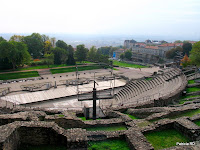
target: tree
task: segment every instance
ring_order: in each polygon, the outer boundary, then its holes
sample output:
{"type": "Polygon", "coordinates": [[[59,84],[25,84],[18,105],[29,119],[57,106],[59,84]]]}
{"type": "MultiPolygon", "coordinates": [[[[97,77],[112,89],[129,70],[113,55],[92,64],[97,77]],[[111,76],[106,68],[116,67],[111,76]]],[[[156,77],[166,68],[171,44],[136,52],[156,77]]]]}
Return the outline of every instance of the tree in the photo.
{"type": "Polygon", "coordinates": [[[59,47],[65,49],[67,52],[68,50],[68,46],[64,41],[60,40],[59,39],[56,43],[56,47],[59,47]]]}
{"type": "Polygon", "coordinates": [[[75,54],[77,61],[81,61],[79,62],[85,61],[87,57],[88,49],[84,47],[86,46],[82,45],[77,45],[76,51],[75,54]]]}
{"type": "Polygon", "coordinates": [[[182,43],[182,41],[178,40],[177,40],[173,43],[182,43]]]}
{"type": "Polygon", "coordinates": [[[66,63],[70,65],[75,65],[76,63],[74,57],[74,50],[72,46],[70,44],[68,47],[68,52],[69,50],[68,54],[69,52],[67,62],[66,63]]]}
{"type": "Polygon", "coordinates": [[[50,51],[52,47],[51,42],[48,40],[44,42],[44,54],[50,53],[50,51]]]}
{"type": "Polygon", "coordinates": [[[131,60],[132,54],[133,53],[129,50],[125,51],[125,58],[129,60],[131,60]]]}
{"type": "Polygon", "coordinates": [[[54,64],[54,54],[52,53],[48,54],[45,54],[44,57],[46,58],[46,62],[48,66],[49,69],[49,65],[54,64]]]}
{"type": "Polygon", "coordinates": [[[53,52],[54,56],[54,64],[64,64],[66,62],[68,55],[67,57],[68,54],[66,50],[62,48],[58,47],[54,47],[56,48],[52,48],[51,51],[53,52]]]}
{"type": "Polygon", "coordinates": [[[200,41],[195,43],[194,43],[192,47],[192,50],[190,52],[190,57],[192,64],[194,64],[200,66],[200,41]]]}
{"type": "Polygon", "coordinates": [[[184,56],[186,53],[187,55],[188,57],[189,55],[189,53],[192,49],[192,44],[188,42],[185,42],[182,47],[184,56]]]}
{"type": "Polygon", "coordinates": [[[30,55],[27,50],[27,46],[24,43],[20,42],[11,41],[7,42],[8,41],[4,41],[0,43],[0,57],[1,59],[5,59],[6,58],[11,64],[12,62],[12,65],[13,69],[14,69],[19,66],[22,65],[22,66],[26,63],[30,61],[30,55]]]}
{"type": "Polygon", "coordinates": [[[54,37],[50,39],[52,47],[54,48],[55,47],[56,39],[55,37],[54,37]]]}
{"type": "Polygon", "coordinates": [[[92,46],[89,51],[88,54],[87,58],[88,60],[93,62],[97,61],[96,56],[96,55],[101,55],[99,53],[97,54],[97,50],[95,46],[92,46]]]}
{"type": "Polygon", "coordinates": [[[10,41],[22,42],[24,37],[25,36],[18,35],[14,35],[10,38],[9,42],[10,41]]]}
{"type": "Polygon", "coordinates": [[[125,57],[125,54],[123,53],[120,54],[120,59],[123,61],[125,57]]]}
{"type": "Polygon", "coordinates": [[[44,46],[42,38],[40,34],[38,33],[33,33],[33,34],[29,36],[25,36],[23,39],[23,41],[26,45],[27,43],[28,48],[28,52],[30,53],[33,58],[40,58],[42,55],[43,46],[44,46]]]}
{"type": "Polygon", "coordinates": [[[177,48],[172,48],[172,49],[166,52],[166,58],[171,59],[173,59],[177,54],[177,52],[181,52],[184,50],[180,47],[175,47],[177,48]]]}
{"type": "Polygon", "coordinates": [[[2,37],[0,37],[0,42],[5,41],[7,41],[2,37]]]}
{"type": "Polygon", "coordinates": [[[183,59],[181,59],[181,63],[183,67],[185,67],[189,65],[191,60],[188,58],[187,54],[185,54],[183,59]]]}

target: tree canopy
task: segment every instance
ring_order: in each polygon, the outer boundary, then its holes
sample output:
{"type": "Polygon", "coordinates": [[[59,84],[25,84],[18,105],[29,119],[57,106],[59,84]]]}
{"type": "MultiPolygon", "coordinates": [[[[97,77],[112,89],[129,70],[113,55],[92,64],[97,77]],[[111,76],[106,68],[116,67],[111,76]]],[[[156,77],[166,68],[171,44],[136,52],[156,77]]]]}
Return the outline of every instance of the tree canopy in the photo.
{"type": "Polygon", "coordinates": [[[66,61],[68,57],[68,54],[66,50],[62,48],[58,47],[54,47],[56,48],[52,48],[51,51],[53,52],[54,56],[54,64],[65,64],[66,61]]]}
{"type": "MultiPolygon", "coordinates": [[[[92,46],[89,51],[88,53],[88,57],[87,57],[89,61],[95,62],[96,61],[97,61],[96,55],[97,57],[97,50],[95,46],[92,46]]],[[[100,52],[100,54],[98,53],[100,56],[101,54],[100,52]]]]}
{"type": "Polygon", "coordinates": [[[180,47],[175,47],[177,48],[172,48],[172,49],[166,52],[166,57],[169,59],[173,59],[177,54],[177,52],[181,52],[184,50],[180,47]]]}
{"type": "Polygon", "coordinates": [[[193,44],[192,49],[190,52],[190,57],[192,64],[194,64],[200,66],[200,41],[198,42],[193,44]]]}
{"type": "Polygon", "coordinates": [[[189,55],[189,53],[192,49],[192,44],[188,42],[185,42],[182,47],[184,55],[187,54],[188,57],[189,55]]]}
{"type": "Polygon", "coordinates": [[[43,49],[43,45],[44,45],[42,40],[42,36],[38,33],[33,33],[33,34],[29,36],[25,36],[23,40],[26,45],[27,43],[28,48],[28,52],[30,53],[33,58],[39,58],[41,57],[43,53],[42,54],[43,49]]]}
{"type": "Polygon", "coordinates": [[[125,58],[129,60],[131,60],[132,54],[133,53],[129,50],[125,51],[125,58]]]}
{"type": "Polygon", "coordinates": [[[0,42],[5,41],[7,41],[2,37],[0,37],[0,42]]]}
{"type": "Polygon", "coordinates": [[[70,44],[68,47],[68,58],[66,63],[70,65],[75,65],[76,63],[74,57],[74,50],[72,46],[70,44]]]}
{"type": "Polygon", "coordinates": [[[81,61],[79,62],[84,61],[85,61],[87,57],[88,49],[84,47],[86,46],[82,44],[83,45],[77,45],[76,51],[75,54],[77,61],[81,61]]]}
{"type": "Polygon", "coordinates": [[[1,59],[5,59],[6,58],[11,64],[12,62],[12,65],[13,69],[14,69],[19,66],[23,66],[26,63],[30,61],[30,54],[28,53],[26,44],[25,44],[21,42],[9,41],[10,42],[4,41],[0,43],[0,57],[1,59]]]}

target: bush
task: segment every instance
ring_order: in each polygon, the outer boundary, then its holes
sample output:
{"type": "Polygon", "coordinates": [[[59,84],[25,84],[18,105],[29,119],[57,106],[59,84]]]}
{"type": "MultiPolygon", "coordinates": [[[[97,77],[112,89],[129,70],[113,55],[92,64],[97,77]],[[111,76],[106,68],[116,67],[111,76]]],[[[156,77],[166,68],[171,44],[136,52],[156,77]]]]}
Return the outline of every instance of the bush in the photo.
{"type": "Polygon", "coordinates": [[[33,66],[46,65],[47,63],[45,59],[44,60],[38,61],[34,61],[30,62],[30,66],[33,66]]]}

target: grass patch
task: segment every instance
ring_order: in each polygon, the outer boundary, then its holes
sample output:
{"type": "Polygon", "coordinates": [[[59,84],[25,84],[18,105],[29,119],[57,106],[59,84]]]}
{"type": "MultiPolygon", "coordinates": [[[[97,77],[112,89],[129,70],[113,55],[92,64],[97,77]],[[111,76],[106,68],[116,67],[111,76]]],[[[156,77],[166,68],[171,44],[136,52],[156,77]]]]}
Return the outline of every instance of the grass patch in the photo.
{"type": "Polygon", "coordinates": [[[120,66],[121,67],[125,67],[138,68],[147,68],[147,66],[138,65],[136,64],[132,64],[124,62],[120,62],[115,60],[113,60],[113,65],[120,66]]]}
{"type": "Polygon", "coordinates": [[[34,145],[26,145],[25,147],[25,145],[21,147],[20,150],[66,150],[66,147],[65,146],[55,145],[38,145],[32,146],[34,145]]]}
{"type": "Polygon", "coordinates": [[[136,119],[140,119],[132,115],[128,114],[127,114],[131,119],[135,120],[136,119]]]}
{"type": "Polygon", "coordinates": [[[186,89],[187,93],[195,92],[200,91],[200,87],[190,87],[192,88],[188,88],[186,89]]]}
{"type": "Polygon", "coordinates": [[[88,143],[89,147],[88,145],[88,150],[130,150],[129,146],[128,148],[128,144],[125,140],[117,139],[116,139],[114,140],[98,141],[89,141],[88,143]]]}
{"type": "Polygon", "coordinates": [[[39,76],[37,71],[32,71],[28,72],[24,72],[10,73],[0,74],[0,80],[7,80],[14,79],[25,78],[34,77],[38,77],[39,76]]]}
{"type": "Polygon", "coordinates": [[[151,122],[159,121],[159,120],[168,118],[169,119],[174,119],[186,116],[189,117],[191,117],[195,115],[200,113],[200,109],[195,109],[197,110],[191,110],[184,112],[181,113],[181,114],[170,116],[172,117],[160,118],[155,119],[148,121],[150,122],[153,123],[151,122]]]}
{"type": "MultiPolygon", "coordinates": [[[[90,121],[94,119],[87,119],[84,117],[77,117],[83,120],[84,121],[90,121]]],[[[97,118],[99,119],[95,119],[97,120],[101,120],[101,118],[97,118]]]]}
{"type": "Polygon", "coordinates": [[[113,70],[117,70],[116,71],[120,69],[113,68],[113,70]]]}
{"type": "Polygon", "coordinates": [[[186,112],[184,112],[178,115],[173,115],[172,117],[168,117],[169,119],[173,119],[185,116],[191,117],[195,115],[200,113],[200,109],[195,109],[197,110],[190,110],[186,112]]]}
{"type": "Polygon", "coordinates": [[[57,116],[61,117],[65,117],[64,116],[63,114],[61,114],[57,116]]]}
{"type": "Polygon", "coordinates": [[[114,131],[123,130],[127,130],[126,126],[120,125],[122,126],[115,126],[101,127],[94,127],[86,128],[87,131],[114,131]]]}
{"type": "Polygon", "coordinates": [[[151,122],[149,121],[144,121],[136,124],[138,125],[136,126],[141,127],[145,127],[151,124],[151,122]]]}
{"type": "Polygon", "coordinates": [[[148,81],[149,81],[153,79],[154,78],[149,78],[151,77],[147,78],[144,78],[148,81]]]}
{"type": "Polygon", "coordinates": [[[188,84],[194,84],[196,82],[194,80],[190,80],[189,79],[188,84]]]}
{"type": "MultiPolygon", "coordinates": [[[[72,66],[76,66],[74,65],[60,64],[61,65],[53,64],[54,65],[49,65],[49,68],[48,65],[44,65],[32,66],[28,67],[20,68],[14,70],[10,69],[12,70],[0,70],[0,72],[6,72],[19,71],[28,70],[41,69],[54,68],[61,67],[72,66]]],[[[90,64],[94,62],[84,61],[83,61],[81,62],[76,62],[77,65],[90,64]]]]}
{"type": "Polygon", "coordinates": [[[199,126],[200,126],[200,120],[198,120],[194,121],[195,124],[199,126]]]}
{"type": "MultiPolygon", "coordinates": [[[[69,67],[71,68],[66,68],[54,69],[50,69],[51,73],[54,74],[59,73],[74,72],[76,71],[76,67],[69,67]]],[[[78,71],[91,70],[97,69],[101,69],[103,67],[99,66],[80,66],[82,67],[78,67],[78,71]]]]}
{"type": "Polygon", "coordinates": [[[193,99],[189,100],[184,100],[186,99],[193,98],[200,97],[200,95],[190,95],[188,96],[184,96],[179,100],[179,104],[184,104],[184,102],[191,101],[193,101],[193,99]]]}
{"type": "Polygon", "coordinates": [[[153,132],[145,134],[144,134],[147,139],[152,145],[155,149],[155,150],[167,148],[174,146],[176,146],[176,142],[189,142],[189,139],[183,136],[181,133],[174,129],[168,129],[166,130],[153,132]]]}
{"type": "Polygon", "coordinates": [[[135,120],[135,119],[139,119],[139,118],[134,116],[127,113],[127,111],[123,113],[127,115],[132,119],[135,120]]]}
{"type": "Polygon", "coordinates": [[[91,64],[95,62],[85,61],[81,61],[83,62],[77,61],[76,60],[76,64],[91,64]]]}

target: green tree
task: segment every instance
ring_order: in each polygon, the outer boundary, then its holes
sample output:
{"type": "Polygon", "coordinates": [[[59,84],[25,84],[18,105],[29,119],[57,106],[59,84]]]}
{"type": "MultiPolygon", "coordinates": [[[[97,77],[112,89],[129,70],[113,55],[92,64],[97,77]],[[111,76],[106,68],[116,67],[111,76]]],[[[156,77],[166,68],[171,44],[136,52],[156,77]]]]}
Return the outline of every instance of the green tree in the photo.
{"type": "Polygon", "coordinates": [[[120,54],[120,59],[123,61],[125,57],[125,54],[123,53],[120,54]]]}
{"type": "Polygon", "coordinates": [[[51,52],[50,51],[52,47],[52,45],[50,41],[48,40],[44,42],[44,52],[42,53],[46,54],[51,52]]]}
{"type": "Polygon", "coordinates": [[[188,42],[185,42],[182,47],[184,55],[187,54],[188,57],[189,55],[189,53],[192,49],[192,44],[188,42]]]}
{"type": "Polygon", "coordinates": [[[0,42],[5,41],[7,41],[2,37],[0,37],[0,42]]]}
{"type": "Polygon", "coordinates": [[[46,58],[46,62],[48,66],[49,69],[49,65],[55,64],[54,63],[54,54],[52,53],[49,54],[45,54],[44,57],[46,58]]]}
{"type": "Polygon", "coordinates": [[[92,46],[89,51],[88,54],[87,60],[88,58],[88,60],[93,62],[98,61],[96,59],[96,55],[102,55],[98,53],[97,54],[97,50],[95,46],[92,46]]]}
{"type": "Polygon", "coordinates": [[[33,33],[33,34],[29,36],[25,36],[23,39],[23,41],[26,45],[27,43],[28,48],[28,52],[30,53],[33,58],[40,58],[42,55],[42,53],[44,45],[42,38],[42,36],[38,33],[33,33]]]}
{"type": "Polygon", "coordinates": [[[56,43],[56,47],[62,48],[66,50],[67,52],[68,50],[68,46],[64,41],[60,40],[59,39],[56,43]]]}
{"type": "Polygon", "coordinates": [[[51,44],[53,48],[55,47],[56,39],[55,37],[51,38],[50,37],[51,44]]]}
{"type": "Polygon", "coordinates": [[[133,53],[129,50],[125,51],[125,58],[129,60],[131,60],[132,54],[133,53]]]}
{"type": "Polygon", "coordinates": [[[30,60],[30,55],[27,50],[27,46],[24,43],[20,42],[11,41],[7,42],[8,41],[4,41],[0,43],[0,55],[1,59],[3,59],[7,58],[7,59],[11,64],[12,62],[12,65],[13,69],[14,69],[19,66],[23,66],[24,64],[29,62],[30,60]]]}
{"type": "Polygon", "coordinates": [[[25,36],[18,35],[14,35],[10,38],[9,42],[10,41],[22,42],[24,37],[25,36]]]}
{"type": "Polygon", "coordinates": [[[75,54],[77,61],[81,61],[79,62],[85,61],[87,57],[88,49],[84,47],[86,46],[82,45],[77,45],[76,51],[75,54]]]}
{"type": "Polygon", "coordinates": [[[51,51],[53,52],[54,56],[54,64],[65,64],[66,60],[67,60],[68,54],[66,50],[62,48],[58,47],[54,47],[56,48],[52,48],[51,51]]]}
{"type": "Polygon", "coordinates": [[[194,43],[192,47],[192,50],[190,52],[190,57],[192,64],[194,64],[200,66],[200,41],[195,43],[194,43]]]}
{"type": "Polygon", "coordinates": [[[68,52],[69,50],[68,55],[67,64],[71,65],[75,65],[76,63],[74,57],[74,50],[72,46],[70,44],[68,47],[68,52]]]}
{"type": "Polygon", "coordinates": [[[166,52],[166,58],[171,59],[173,59],[177,54],[177,52],[181,52],[184,50],[182,48],[178,46],[179,47],[173,48],[170,50],[166,52]]]}
{"type": "Polygon", "coordinates": [[[174,41],[174,43],[181,43],[183,42],[179,40],[175,40],[177,41],[174,41]]]}

